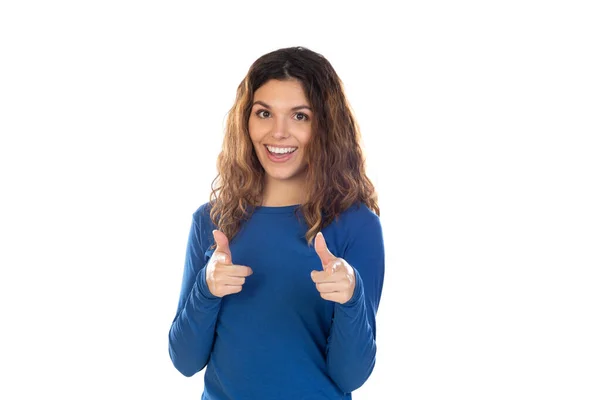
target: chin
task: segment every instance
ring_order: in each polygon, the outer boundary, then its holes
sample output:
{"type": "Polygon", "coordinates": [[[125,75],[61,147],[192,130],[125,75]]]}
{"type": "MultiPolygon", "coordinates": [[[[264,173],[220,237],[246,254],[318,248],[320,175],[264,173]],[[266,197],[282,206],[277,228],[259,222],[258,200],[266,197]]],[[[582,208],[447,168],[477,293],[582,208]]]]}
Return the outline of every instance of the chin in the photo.
{"type": "Polygon", "coordinates": [[[299,169],[289,170],[283,171],[279,170],[279,171],[275,170],[275,171],[271,168],[269,169],[265,169],[266,174],[272,179],[281,180],[285,180],[296,179],[305,174],[306,172],[299,169]]]}
{"type": "Polygon", "coordinates": [[[276,173],[277,174],[269,173],[267,170],[267,174],[270,178],[278,180],[289,180],[298,176],[298,174],[293,174],[295,173],[290,174],[286,174],[276,173]]]}

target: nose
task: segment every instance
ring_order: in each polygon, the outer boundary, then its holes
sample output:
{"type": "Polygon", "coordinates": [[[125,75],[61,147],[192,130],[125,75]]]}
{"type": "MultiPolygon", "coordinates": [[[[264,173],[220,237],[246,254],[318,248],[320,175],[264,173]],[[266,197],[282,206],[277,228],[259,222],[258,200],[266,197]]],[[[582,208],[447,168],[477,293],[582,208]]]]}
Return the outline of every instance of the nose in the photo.
{"type": "Polygon", "coordinates": [[[273,119],[274,121],[272,128],[273,128],[271,133],[273,138],[278,139],[284,139],[288,137],[289,135],[287,128],[286,120],[284,116],[281,116],[273,119]]]}

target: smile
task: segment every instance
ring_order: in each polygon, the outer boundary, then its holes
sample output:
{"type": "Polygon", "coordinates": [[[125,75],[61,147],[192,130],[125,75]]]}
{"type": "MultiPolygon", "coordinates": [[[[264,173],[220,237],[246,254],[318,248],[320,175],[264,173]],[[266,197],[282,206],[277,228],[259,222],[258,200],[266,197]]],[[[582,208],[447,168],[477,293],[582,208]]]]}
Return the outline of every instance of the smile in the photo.
{"type": "Polygon", "coordinates": [[[291,159],[294,158],[297,147],[276,147],[265,145],[266,152],[268,157],[270,161],[277,163],[282,163],[286,162],[291,159]]]}
{"type": "Polygon", "coordinates": [[[270,153],[278,155],[292,153],[297,150],[297,147],[277,147],[268,145],[264,145],[270,153]]]}

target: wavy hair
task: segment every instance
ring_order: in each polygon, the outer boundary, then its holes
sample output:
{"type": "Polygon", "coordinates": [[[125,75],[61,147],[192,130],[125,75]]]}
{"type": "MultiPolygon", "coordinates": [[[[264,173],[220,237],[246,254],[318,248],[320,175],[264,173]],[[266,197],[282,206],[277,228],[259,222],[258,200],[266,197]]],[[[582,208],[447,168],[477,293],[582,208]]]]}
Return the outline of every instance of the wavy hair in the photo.
{"type": "Polygon", "coordinates": [[[292,47],[277,50],[261,56],[251,66],[247,74],[238,87],[234,106],[228,111],[222,148],[217,160],[218,173],[211,186],[210,203],[210,219],[230,240],[240,231],[242,223],[251,216],[254,207],[261,206],[265,172],[256,154],[249,135],[248,125],[254,94],[261,86],[271,79],[282,80],[296,80],[301,83],[314,115],[311,136],[306,147],[307,167],[307,201],[297,209],[302,212],[308,228],[305,237],[310,247],[316,234],[351,206],[363,203],[379,216],[380,212],[375,188],[365,171],[365,160],[361,147],[361,134],[350,106],[346,98],[342,82],[328,60],[320,54],[303,47],[292,47]]]}

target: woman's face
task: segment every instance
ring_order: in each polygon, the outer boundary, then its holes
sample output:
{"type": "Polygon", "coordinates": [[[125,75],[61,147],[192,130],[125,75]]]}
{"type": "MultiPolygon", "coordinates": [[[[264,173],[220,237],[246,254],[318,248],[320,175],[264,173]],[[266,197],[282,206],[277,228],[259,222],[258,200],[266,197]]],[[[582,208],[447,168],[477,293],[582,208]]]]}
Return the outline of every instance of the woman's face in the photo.
{"type": "Polygon", "coordinates": [[[254,94],[254,98],[248,125],[249,133],[256,153],[261,164],[265,170],[268,179],[285,180],[303,178],[306,169],[305,148],[312,134],[312,124],[313,114],[300,82],[296,80],[277,80],[271,79],[257,89],[254,94]]]}

